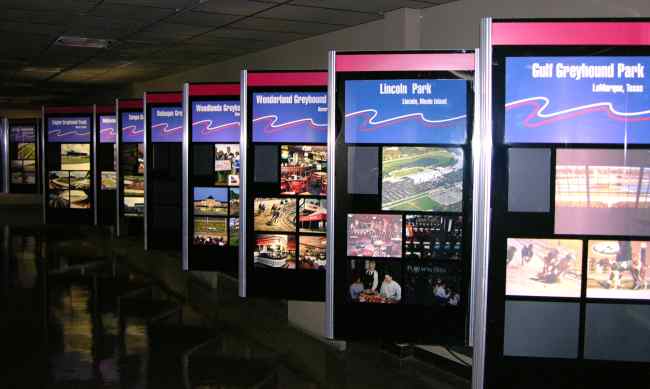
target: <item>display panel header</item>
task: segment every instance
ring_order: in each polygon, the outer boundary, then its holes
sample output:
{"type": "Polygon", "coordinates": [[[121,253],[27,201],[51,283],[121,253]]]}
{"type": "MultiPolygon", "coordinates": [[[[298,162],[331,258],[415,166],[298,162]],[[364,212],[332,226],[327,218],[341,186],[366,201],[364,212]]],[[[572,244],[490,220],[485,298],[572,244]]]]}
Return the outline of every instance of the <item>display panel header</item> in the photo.
{"type": "Polygon", "coordinates": [[[268,86],[285,86],[289,87],[312,86],[327,86],[328,80],[328,75],[327,71],[284,72],[259,72],[249,71],[247,77],[247,84],[249,87],[268,86]]]}
{"type": "Polygon", "coordinates": [[[124,110],[139,110],[143,109],[143,100],[141,99],[118,99],[118,100],[117,104],[119,109],[124,110]]]}
{"type": "Polygon", "coordinates": [[[475,57],[473,52],[468,53],[359,53],[337,53],[336,58],[336,71],[341,72],[367,72],[390,71],[441,71],[460,70],[470,71],[475,69],[475,57]]]}
{"type": "Polygon", "coordinates": [[[100,143],[115,143],[117,134],[116,129],[116,119],[114,115],[99,115],[99,129],[100,143]]]}
{"type": "Polygon", "coordinates": [[[182,94],[179,92],[146,92],[146,104],[180,104],[182,101],[182,94]]]}
{"type": "Polygon", "coordinates": [[[508,57],[506,64],[505,143],[538,143],[621,144],[625,143],[640,144],[650,143],[650,103],[646,97],[650,87],[650,57],[508,57]]]}
{"type": "Polygon", "coordinates": [[[548,45],[617,46],[623,45],[630,46],[639,46],[650,45],[650,22],[644,21],[584,21],[580,22],[562,21],[527,21],[523,22],[509,21],[498,21],[492,23],[492,45],[510,45],[514,46],[529,45],[548,45]]]}
{"type": "Polygon", "coordinates": [[[61,143],[90,142],[90,117],[70,117],[64,117],[48,118],[47,125],[47,138],[48,142],[61,143]]]}
{"type": "Polygon", "coordinates": [[[239,96],[240,92],[240,87],[239,83],[210,83],[206,84],[189,84],[189,93],[190,97],[209,96],[213,97],[216,96],[239,96]]]}
{"type": "Polygon", "coordinates": [[[121,112],[122,136],[122,142],[127,143],[135,143],[144,142],[144,114],[140,112],[121,112]]]}
{"type": "Polygon", "coordinates": [[[199,101],[193,102],[191,107],[192,117],[192,142],[239,142],[240,136],[240,104],[239,100],[212,100],[210,101],[199,101]]]}
{"type": "Polygon", "coordinates": [[[183,112],[181,107],[175,106],[169,106],[167,107],[153,107],[151,110],[151,138],[152,142],[182,142],[183,134],[183,125],[182,121],[183,117],[183,112]]]}
{"type": "Polygon", "coordinates": [[[252,125],[253,142],[288,142],[327,143],[327,92],[261,92],[252,94],[252,112],[253,116],[252,125]]]}
{"type": "Polygon", "coordinates": [[[12,126],[10,129],[10,141],[13,143],[32,143],[36,141],[35,128],[31,126],[12,126]]]}
{"type": "Polygon", "coordinates": [[[345,80],[345,143],[354,143],[415,144],[422,143],[461,144],[465,142],[467,129],[467,81],[461,79],[455,80],[413,79],[393,79],[389,80],[345,80]]]}

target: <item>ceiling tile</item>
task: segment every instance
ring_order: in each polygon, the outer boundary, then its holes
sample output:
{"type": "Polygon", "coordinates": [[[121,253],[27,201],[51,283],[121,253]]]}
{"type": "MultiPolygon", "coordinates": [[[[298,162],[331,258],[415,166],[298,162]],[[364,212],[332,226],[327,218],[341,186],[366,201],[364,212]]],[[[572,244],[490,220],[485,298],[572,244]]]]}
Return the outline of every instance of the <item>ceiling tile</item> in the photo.
{"type": "Polygon", "coordinates": [[[209,0],[193,9],[193,10],[238,15],[250,15],[264,10],[276,5],[269,2],[242,0],[209,0]]]}
{"type": "Polygon", "coordinates": [[[339,0],[295,0],[290,4],[295,5],[302,5],[326,8],[346,10],[353,10],[365,12],[371,12],[380,13],[401,8],[416,8],[414,9],[425,8],[435,6],[435,4],[424,1],[412,0],[383,0],[361,1],[339,0]]]}
{"type": "Polygon", "coordinates": [[[306,35],[289,32],[273,32],[235,28],[221,28],[205,34],[193,39],[215,39],[220,41],[224,39],[231,40],[236,44],[238,40],[253,40],[263,42],[273,42],[277,43],[293,41],[294,40],[303,39],[306,35]]]}
{"type": "Polygon", "coordinates": [[[138,6],[157,7],[179,9],[184,7],[192,1],[186,0],[104,0],[103,3],[114,4],[131,5],[138,6]]]}
{"type": "Polygon", "coordinates": [[[94,7],[98,1],[94,0],[58,0],[54,1],[32,0],[3,0],[2,4],[4,9],[42,10],[47,10],[59,12],[74,12],[81,13],[86,12],[94,7]]]}
{"type": "Polygon", "coordinates": [[[91,12],[91,15],[104,17],[118,20],[153,21],[169,16],[176,12],[175,9],[167,8],[136,6],[121,4],[102,3],[91,12]]]}
{"type": "Polygon", "coordinates": [[[209,31],[212,27],[200,26],[195,26],[184,24],[180,24],[163,22],[159,22],[143,30],[143,32],[151,34],[159,34],[163,36],[169,36],[173,37],[177,40],[183,39],[209,31]]]}
{"type": "Polygon", "coordinates": [[[49,35],[56,34],[61,34],[66,30],[64,25],[47,24],[43,23],[28,23],[20,22],[2,21],[0,24],[0,31],[12,33],[26,33],[45,34],[49,35]]]}
{"type": "Polygon", "coordinates": [[[36,10],[14,9],[5,9],[0,15],[0,21],[22,22],[52,24],[57,25],[66,25],[69,21],[70,17],[78,15],[78,13],[73,13],[50,10],[36,10]]]}
{"type": "Polygon", "coordinates": [[[172,16],[166,20],[166,22],[177,23],[198,26],[218,27],[242,17],[239,15],[233,15],[207,12],[189,11],[185,11],[172,16]]]}
{"type": "Polygon", "coordinates": [[[284,5],[264,12],[256,16],[268,18],[275,18],[324,23],[331,23],[341,25],[357,25],[381,18],[377,13],[362,12],[358,11],[337,10],[314,7],[309,7],[288,5],[284,5]]]}
{"type": "Polygon", "coordinates": [[[294,21],[256,17],[251,17],[231,25],[230,27],[252,30],[276,32],[291,32],[301,37],[296,37],[296,39],[304,38],[310,35],[317,34],[321,34],[346,27],[341,25],[294,21]]]}

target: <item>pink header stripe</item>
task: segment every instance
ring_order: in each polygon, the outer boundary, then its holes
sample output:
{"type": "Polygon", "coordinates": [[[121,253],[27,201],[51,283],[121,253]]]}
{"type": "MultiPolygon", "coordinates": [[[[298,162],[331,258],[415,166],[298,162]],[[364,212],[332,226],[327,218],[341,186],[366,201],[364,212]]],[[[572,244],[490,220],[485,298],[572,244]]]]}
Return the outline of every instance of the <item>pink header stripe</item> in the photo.
{"type": "Polygon", "coordinates": [[[100,105],[96,106],[96,113],[101,114],[113,114],[115,110],[115,106],[113,105],[100,105]]]}
{"type": "Polygon", "coordinates": [[[45,114],[55,114],[59,113],[74,114],[93,113],[93,106],[82,106],[60,107],[49,107],[45,106],[45,114]]]}
{"type": "Polygon", "coordinates": [[[363,54],[343,54],[336,54],[336,71],[343,72],[363,72],[386,71],[437,71],[460,70],[474,70],[475,66],[474,53],[427,53],[363,54]]]}
{"type": "Polygon", "coordinates": [[[290,87],[297,86],[327,86],[328,80],[328,73],[325,71],[312,71],[308,72],[248,72],[247,84],[254,87],[261,86],[286,86],[290,87]]]}
{"type": "Polygon", "coordinates": [[[220,84],[214,83],[216,84],[189,84],[189,96],[239,96],[240,92],[240,87],[239,83],[220,84]]]}
{"type": "Polygon", "coordinates": [[[650,45],[650,22],[588,22],[495,22],[492,26],[492,44],[497,45],[620,45],[637,46],[650,45]]]}
{"type": "Polygon", "coordinates": [[[119,109],[127,110],[132,109],[136,110],[141,109],[143,109],[143,103],[142,99],[128,99],[126,100],[120,100],[118,101],[119,109]]]}
{"type": "Polygon", "coordinates": [[[149,104],[153,103],[166,104],[181,104],[182,100],[182,96],[181,92],[166,93],[162,93],[148,92],[146,95],[147,103],[149,104]]]}

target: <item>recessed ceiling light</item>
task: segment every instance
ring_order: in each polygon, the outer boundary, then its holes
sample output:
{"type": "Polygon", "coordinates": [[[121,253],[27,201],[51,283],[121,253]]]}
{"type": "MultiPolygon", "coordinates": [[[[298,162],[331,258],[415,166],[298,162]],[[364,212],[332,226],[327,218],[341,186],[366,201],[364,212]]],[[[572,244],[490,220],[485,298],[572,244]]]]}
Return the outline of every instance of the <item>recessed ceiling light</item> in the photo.
{"type": "Polygon", "coordinates": [[[61,36],[55,41],[55,45],[70,47],[91,48],[95,48],[99,49],[108,48],[112,42],[111,40],[107,39],[90,38],[77,36],[61,36]]]}

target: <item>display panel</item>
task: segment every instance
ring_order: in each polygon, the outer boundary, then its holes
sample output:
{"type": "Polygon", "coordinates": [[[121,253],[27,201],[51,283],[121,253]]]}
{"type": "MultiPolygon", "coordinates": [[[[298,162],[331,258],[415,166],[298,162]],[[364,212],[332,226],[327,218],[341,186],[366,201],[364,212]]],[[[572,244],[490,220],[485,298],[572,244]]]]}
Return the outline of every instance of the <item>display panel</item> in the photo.
{"type": "Polygon", "coordinates": [[[139,143],[144,142],[144,114],[140,112],[122,112],[120,115],[121,119],[121,123],[122,133],[121,142],[126,143],[139,143]]]}
{"type": "Polygon", "coordinates": [[[325,92],[259,92],[252,94],[252,136],[253,142],[288,142],[327,143],[327,96],[325,92]]]}
{"type": "Polygon", "coordinates": [[[114,115],[99,115],[99,143],[116,143],[117,133],[116,127],[117,123],[114,115]]]}
{"type": "Polygon", "coordinates": [[[9,142],[8,149],[10,162],[9,167],[9,178],[10,186],[9,191],[19,193],[30,192],[34,191],[24,187],[24,185],[32,185],[36,184],[36,163],[37,155],[35,134],[36,130],[33,126],[26,127],[20,126],[10,126],[9,133],[9,142]]]}
{"type": "Polygon", "coordinates": [[[582,241],[566,239],[546,239],[508,238],[507,244],[506,267],[507,265],[506,295],[513,296],[576,297],[580,297],[582,281],[582,241]]]}
{"type": "Polygon", "coordinates": [[[36,143],[36,132],[34,127],[30,126],[10,126],[10,143],[36,143]]]}
{"type": "Polygon", "coordinates": [[[53,117],[47,119],[47,141],[55,143],[90,142],[91,140],[91,126],[89,117],[53,117]]]}
{"type": "Polygon", "coordinates": [[[449,144],[461,144],[465,142],[467,130],[467,84],[465,80],[442,79],[386,79],[382,80],[345,80],[345,143],[416,144],[420,143],[449,144]]]}
{"type": "Polygon", "coordinates": [[[516,143],[645,144],[650,143],[650,105],[645,95],[650,85],[650,79],[645,76],[650,61],[650,57],[633,56],[543,56],[539,57],[507,57],[505,73],[505,143],[516,143]]]}
{"type": "Polygon", "coordinates": [[[239,100],[209,100],[207,101],[195,101],[191,103],[192,111],[192,138],[193,142],[207,142],[211,143],[228,142],[238,143],[240,136],[240,104],[239,100]]]}
{"type": "Polygon", "coordinates": [[[151,107],[151,142],[182,142],[183,134],[183,110],[179,107],[172,106],[168,107],[151,107]]]}
{"type": "Polygon", "coordinates": [[[555,234],[572,234],[650,236],[650,151],[643,150],[601,149],[557,149],[555,183],[555,234]]]}
{"type": "Polygon", "coordinates": [[[648,245],[650,241],[608,240],[589,240],[588,248],[587,297],[592,298],[624,299],[637,300],[650,300],[650,291],[649,287],[650,275],[648,275],[648,245]]]}
{"type": "Polygon", "coordinates": [[[382,210],[437,212],[462,212],[463,164],[463,150],[459,148],[448,149],[442,148],[410,147],[382,147],[382,210]]]}

